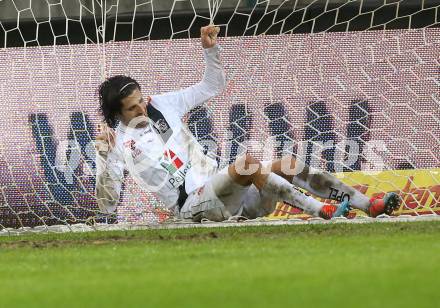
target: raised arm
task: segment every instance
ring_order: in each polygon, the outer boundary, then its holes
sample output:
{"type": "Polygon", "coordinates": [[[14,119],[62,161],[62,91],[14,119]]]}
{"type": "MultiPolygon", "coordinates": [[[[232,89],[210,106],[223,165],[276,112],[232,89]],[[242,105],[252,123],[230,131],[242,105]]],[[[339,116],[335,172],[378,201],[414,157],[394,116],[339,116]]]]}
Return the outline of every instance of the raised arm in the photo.
{"type": "Polygon", "coordinates": [[[121,158],[118,156],[114,147],[114,132],[107,127],[97,138],[96,143],[96,166],[97,170],[96,175],[96,180],[95,193],[100,211],[106,214],[114,213],[119,201],[123,177],[124,164],[121,158]]]}
{"type": "Polygon", "coordinates": [[[153,96],[152,103],[158,107],[168,107],[172,106],[175,111],[181,116],[184,115],[192,109],[205,102],[222,92],[226,85],[226,80],[225,73],[222,66],[219,55],[220,49],[216,43],[219,30],[219,28],[214,26],[201,27],[201,40],[204,51],[204,57],[206,65],[204,74],[202,79],[199,83],[184,89],[178,91],[166,93],[161,95],[153,96]]]}

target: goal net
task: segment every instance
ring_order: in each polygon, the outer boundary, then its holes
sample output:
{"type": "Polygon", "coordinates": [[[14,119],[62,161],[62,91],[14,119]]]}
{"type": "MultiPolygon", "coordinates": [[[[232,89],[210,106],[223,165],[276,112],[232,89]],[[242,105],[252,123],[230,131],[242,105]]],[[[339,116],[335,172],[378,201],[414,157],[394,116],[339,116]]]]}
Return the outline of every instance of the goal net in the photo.
{"type": "MultiPolygon", "coordinates": [[[[188,127],[207,150],[216,155],[220,164],[227,164],[246,151],[260,159],[275,159],[289,153],[311,165],[337,174],[344,181],[370,196],[396,190],[404,201],[392,215],[440,214],[440,29],[440,1],[384,0],[300,0],[248,1],[176,0],[138,0],[134,1],[102,0],[2,0],[0,4],[0,82],[0,229],[82,223],[87,221],[150,224],[165,222],[171,215],[154,195],[139,188],[128,173],[125,177],[116,219],[109,221],[100,215],[94,194],[95,178],[95,151],[93,142],[101,119],[98,113],[97,87],[105,78],[118,74],[130,75],[140,83],[146,95],[170,91],[192,85],[201,79],[204,67],[199,35],[200,27],[212,23],[221,27],[219,42],[228,81],[225,92],[187,115],[188,127]]],[[[270,218],[307,217],[293,206],[280,204],[270,218]]],[[[363,214],[353,211],[349,217],[363,214]]]]}

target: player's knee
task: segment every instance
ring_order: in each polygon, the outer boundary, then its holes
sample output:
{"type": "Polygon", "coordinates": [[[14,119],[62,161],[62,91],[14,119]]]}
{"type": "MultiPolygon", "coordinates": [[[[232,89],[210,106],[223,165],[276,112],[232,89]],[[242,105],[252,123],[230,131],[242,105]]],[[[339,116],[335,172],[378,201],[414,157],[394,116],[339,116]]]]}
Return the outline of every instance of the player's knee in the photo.
{"type": "Polygon", "coordinates": [[[261,164],[262,163],[251,155],[250,154],[246,154],[245,159],[245,167],[246,169],[250,169],[251,168],[256,169],[260,168],[261,164]]]}
{"type": "Polygon", "coordinates": [[[252,156],[248,154],[247,154],[237,159],[233,165],[233,171],[236,175],[241,176],[248,177],[252,176],[258,172],[261,166],[261,165],[260,161],[256,159],[252,156]]]}
{"type": "Polygon", "coordinates": [[[234,181],[242,185],[250,185],[253,181],[254,177],[259,174],[261,167],[261,163],[251,155],[247,154],[240,157],[230,166],[228,170],[229,174],[234,181]]]}

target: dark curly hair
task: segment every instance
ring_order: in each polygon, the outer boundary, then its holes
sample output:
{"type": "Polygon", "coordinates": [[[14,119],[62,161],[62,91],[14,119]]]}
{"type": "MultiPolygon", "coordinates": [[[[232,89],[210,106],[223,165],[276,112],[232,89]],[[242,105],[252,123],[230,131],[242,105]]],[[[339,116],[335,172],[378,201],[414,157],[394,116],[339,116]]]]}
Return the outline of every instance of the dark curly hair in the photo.
{"type": "Polygon", "coordinates": [[[117,116],[121,111],[122,103],[122,99],[128,96],[136,89],[141,89],[137,81],[132,78],[128,76],[120,75],[116,75],[105,80],[99,87],[99,110],[108,126],[113,128],[118,124],[117,116]]]}

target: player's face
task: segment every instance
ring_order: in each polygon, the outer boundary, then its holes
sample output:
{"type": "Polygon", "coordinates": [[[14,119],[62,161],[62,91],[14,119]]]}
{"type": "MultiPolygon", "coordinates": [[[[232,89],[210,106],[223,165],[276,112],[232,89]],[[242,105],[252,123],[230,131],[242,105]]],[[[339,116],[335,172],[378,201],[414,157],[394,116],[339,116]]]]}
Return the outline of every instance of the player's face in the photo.
{"type": "Polygon", "coordinates": [[[120,119],[125,125],[129,125],[137,127],[145,127],[148,123],[146,115],[146,107],[147,103],[143,98],[141,93],[139,89],[135,89],[130,95],[121,100],[122,106],[120,115],[120,119]]]}

